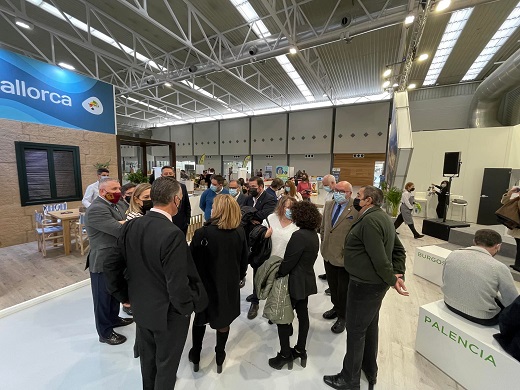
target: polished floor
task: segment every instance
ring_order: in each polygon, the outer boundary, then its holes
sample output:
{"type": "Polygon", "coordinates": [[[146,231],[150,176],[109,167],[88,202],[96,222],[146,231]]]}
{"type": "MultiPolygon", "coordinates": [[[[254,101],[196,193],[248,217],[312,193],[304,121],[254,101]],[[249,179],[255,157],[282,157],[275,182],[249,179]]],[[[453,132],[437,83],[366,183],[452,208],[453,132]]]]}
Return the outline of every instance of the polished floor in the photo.
{"type": "MultiPolygon", "coordinates": [[[[141,389],[141,381],[138,360],[132,358],[133,339],[135,332],[134,324],[119,330],[130,339],[121,346],[109,346],[98,342],[94,326],[90,285],[87,284],[70,292],[12,313],[12,308],[0,313],[0,390],[41,389],[141,389]]],[[[328,389],[322,380],[323,375],[336,373],[340,370],[345,348],[346,334],[336,335],[329,330],[333,322],[324,320],[320,315],[331,307],[329,298],[323,293],[327,286],[324,282],[317,280],[319,294],[310,297],[309,308],[311,323],[308,346],[309,361],[305,370],[296,362],[292,371],[270,369],[266,359],[274,356],[279,349],[275,326],[270,326],[261,316],[251,321],[246,318],[248,304],[243,300],[241,316],[232,324],[227,350],[228,356],[222,374],[217,375],[214,356],[215,334],[208,330],[203,348],[200,372],[193,373],[186,353],[190,346],[189,336],[178,373],[177,389],[271,389],[328,389]]],[[[436,244],[442,241],[429,237],[414,241],[407,227],[399,228],[401,238],[408,252],[406,285],[411,296],[404,298],[391,289],[384,300],[380,317],[379,373],[377,389],[463,389],[414,350],[419,305],[441,299],[440,288],[413,274],[413,254],[416,246],[436,244]]],[[[46,289],[57,278],[77,279],[85,275],[81,269],[84,258],[68,259],[61,265],[69,271],[46,270],[45,262],[59,269],[60,256],[50,259],[33,259],[36,265],[29,265],[20,260],[11,264],[5,264],[7,247],[0,250],[1,266],[4,272],[10,268],[21,268],[2,275],[3,295],[11,292],[5,288],[14,289],[17,294],[11,294],[10,301],[25,300],[46,289]],[[17,280],[5,280],[6,275],[13,278],[17,280]]],[[[243,299],[252,291],[250,278],[241,293],[243,299]]],[[[315,266],[316,275],[323,272],[323,264],[320,257],[315,266]]],[[[11,248],[10,256],[23,252],[20,245],[15,254],[11,248]]],[[[367,389],[368,385],[363,377],[361,389],[367,389]]],[[[62,281],[53,284],[61,285],[62,281]]]]}

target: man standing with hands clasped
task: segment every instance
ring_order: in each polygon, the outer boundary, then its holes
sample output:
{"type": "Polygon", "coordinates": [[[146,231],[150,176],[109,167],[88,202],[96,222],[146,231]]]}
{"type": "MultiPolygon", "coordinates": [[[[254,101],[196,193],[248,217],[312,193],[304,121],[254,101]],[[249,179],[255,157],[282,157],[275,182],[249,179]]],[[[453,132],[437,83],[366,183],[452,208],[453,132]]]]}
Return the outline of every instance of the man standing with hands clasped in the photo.
{"type": "Polygon", "coordinates": [[[360,390],[361,369],[365,374],[371,390],[376,382],[378,368],[377,364],[379,311],[384,297],[389,287],[393,287],[401,295],[408,296],[404,282],[406,253],[396,234],[390,217],[381,208],[383,194],[381,190],[373,186],[365,186],[360,189],[354,202],[354,207],[359,211],[359,215],[346,238],[345,247],[345,269],[350,275],[346,306],[347,352],[344,358],[342,371],[336,375],[324,376],[324,382],[332,388],[344,390],[360,390]]]}

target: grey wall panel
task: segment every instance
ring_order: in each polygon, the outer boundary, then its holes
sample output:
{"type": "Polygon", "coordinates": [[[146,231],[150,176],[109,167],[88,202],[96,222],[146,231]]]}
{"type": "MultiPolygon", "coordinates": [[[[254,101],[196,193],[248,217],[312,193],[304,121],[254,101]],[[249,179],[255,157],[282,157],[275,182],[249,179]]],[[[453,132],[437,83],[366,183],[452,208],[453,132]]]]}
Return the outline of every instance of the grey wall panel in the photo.
{"type": "Polygon", "coordinates": [[[193,143],[192,124],[185,125],[173,126],[170,129],[170,138],[171,142],[175,142],[176,146],[176,155],[193,155],[193,143]]]}
{"type": "Polygon", "coordinates": [[[255,117],[251,118],[251,154],[286,154],[286,150],[287,118],[287,114],[277,114],[255,117]]]}
{"type": "Polygon", "coordinates": [[[340,107],[336,108],[336,115],[334,139],[334,153],[384,153],[386,149],[388,126],[389,109],[390,105],[387,101],[382,103],[364,104],[340,107]]]}
{"type": "MultiPolygon", "coordinates": [[[[253,155],[253,172],[255,172],[259,169],[265,170],[265,166],[269,166],[277,167],[275,166],[282,165],[287,165],[287,158],[285,154],[273,154],[273,158],[269,158],[264,155],[253,155]]],[[[273,173],[273,177],[276,175],[273,173]]],[[[274,173],[274,168],[272,169],[274,173]]]]}
{"type": "Polygon", "coordinates": [[[220,121],[220,154],[225,155],[232,155],[249,154],[249,145],[250,141],[249,136],[250,133],[249,128],[249,118],[241,118],[235,119],[220,121]]]}
{"type": "Polygon", "coordinates": [[[309,175],[316,176],[322,176],[326,174],[330,173],[330,168],[331,158],[330,154],[314,154],[314,158],[305,158],[305,155],[292,154],[294,155],[290,155],[289,166],[294,167],[296,173],[299,170],[305,170],[309,175]]]}
{"type": "Polygon", "coordinates": [[[166,141],[170,141],[170,128],[168,125],[167,127],[163,127],[155,128],[151,129],[152,134],[151,135],[151,139],[166,141]]]}
{"type": "Polygon", "coordinates": [[[208,122],[206,123],[195,123],[193,126],[193,131],[194,153],[196,155],[208,154],[209,155],[219,155],[219,143],[218,122],[208,122]]]}
{"type": "MultiPolygon", "coordinates": [[[[206,155],[204,163],[204,168],[206,169],[210,168],[214,168],[216,174],[222,174],[222,156],[218,155],[206,155]]],[[[198,163],[201,155],[197,155],[195,160],[198,165],[198,163]]]]}
{"type": "Polygon", "coordinates": [[[289,115],[289,130],[288,153],[293,154],[318,153],[330,153],[332,138],[332,130],[333,108],[314,110],[300,112],[291,112],[289,115]]]}
{"type": "Polygon", "coordinates": [[[454,96],[425,100],[410,101],[410,112],[412,131],[434,130],[447,129],[456,129],[467,128],[468,122],[469,108],[473,95],[461,95],[459,96],[454,96]]]}

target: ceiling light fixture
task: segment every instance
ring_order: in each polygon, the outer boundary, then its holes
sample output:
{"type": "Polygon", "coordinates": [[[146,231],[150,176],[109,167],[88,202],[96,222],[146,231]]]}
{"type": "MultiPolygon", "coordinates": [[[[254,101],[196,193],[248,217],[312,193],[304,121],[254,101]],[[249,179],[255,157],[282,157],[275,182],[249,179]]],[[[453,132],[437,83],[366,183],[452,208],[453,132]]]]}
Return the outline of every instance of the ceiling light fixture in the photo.
{"type": "Polygon", "coordinates": [[[286,55],[281,55],[274,58],[279,62],[279,63],[298,88],[308,102],[315,100],[313,95],[305,83],[292,64],[289,60],[286,55]]]}
{"type": "Polygon", "coordinates": [[[412,83],[408,85],[408,89],[414,89],[416,88],[416,84],[414,83],[412,83]]]}
{"type": "Polygon", "coordinates": [[[166,87],[172,87],[172,84],[168,82],[165,82],[164,85],[166,87]]]}
{"type": "Polygon", "coordinates": [[[294,47],[290,47],[289,52],[289,53],[294,55],[295,54],[299,51],[298,50],[297,48],[293,46],[294,47]]]}
{"type": "Polygon", "coordinates": [[[427,60],[429,57],[430,56],[426,53],[421,54],[418,58],[418,61],[422,61],[420,62],[427,60]]]}
{"type": "Polygon", "coordinates": [[[126,97],[127,96],[123,95],[121,97],[133,102],[134,102],[139,104],[150,108],[173,117],[177,119],[183,119],[179,116],[171,113],[166,110],[162,109],[158,107],[131,97],[130,96],[126,97]]]}
{"type": "Polygon", "coordinates": [[[384,85],[382,85],[384,89],[388,88],[390,85],[390,81],[386,80],[383,84],[384,85]]]}
{"type": "Polygon", "coordinates": [[[404,24],[407,26],[411,25],[414,21],[415,20],[415,16],[413,15],[408,15],[405,19],[404,24]]]}
{"type": "Polygon", "coordinates": [[[33,24],[25,20],[19,18],[15,18],[15,24],[25,29],[32,30],[33,30],[34,26],[33,24]]]}
{"type": "Polygon", "coordinates": [[[386,69],[383,74],[383,77],[387,77],[391,75],[392,71],[391,69],[386,69]]]}
{"type": "Polygon", "coordinates": [[[396,84],[395,82],[392,86],[393,88],[397,88],[398,86],[397,82],[396,84]]]}
{"type": "Polygon", "coordinates": [[[70,70],[75,70],[75,67],[71,65],[64,62],[60,62],[59,64],[58,62],[58,66],[60,66],[62,68],[70,70]]]}
{"type": "Polygon", "coordinates": [[[497,52],[506,42],[517,29],[520,24],[520,2],[513,10],[488,43],[476,59],[462,79],[461,81],[470,81],[476,79],[485,66],[489,63],[497,52]]]}
{"type": "Polygon", "coordinates": [[[429,68],[423,84],[425,86],[435,85],[439,76],[459,37],[473,11],[474,7],[470,7],[453,12],[447,25],[429,68]]]}
{"type": "Polygon", "coordinates": [[[434,11],[439,12],[446,10],[451,4],[451,0],[440,0],[437,4],[434,11]]]}

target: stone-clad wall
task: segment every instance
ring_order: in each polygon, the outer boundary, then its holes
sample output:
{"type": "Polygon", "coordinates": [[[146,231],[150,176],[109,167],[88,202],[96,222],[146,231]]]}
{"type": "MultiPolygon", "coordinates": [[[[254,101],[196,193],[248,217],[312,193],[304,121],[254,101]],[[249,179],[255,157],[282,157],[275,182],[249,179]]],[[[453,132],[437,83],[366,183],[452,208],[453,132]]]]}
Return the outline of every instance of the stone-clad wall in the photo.
{"type": "MultiPolygon", "coordinates": [[[[41,211],[41,205],[21,207],[14,141],[20,141],[53,144],[79,146],[82,178],[82,191],[84,192],[87,186],[97,179],[94,163],[111,161],[110,169],[113,174],[117,175],[117,158],[116,139],[115,135],[73,129],[0,119],[0,182],[1,188],[0,195],[0,247],[4,247],[28,242],[36,240],[35,232],[34,213],[36,209],[41,211]]],[[[81,201],[68,203],[69,208],[80,207],[81,201]]]]}

